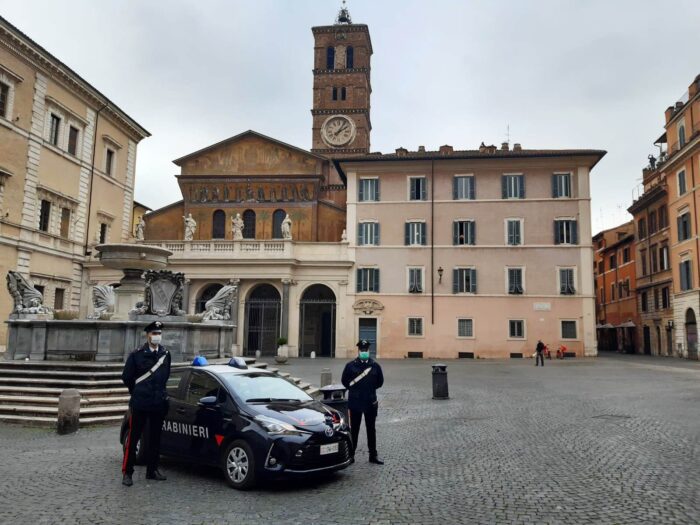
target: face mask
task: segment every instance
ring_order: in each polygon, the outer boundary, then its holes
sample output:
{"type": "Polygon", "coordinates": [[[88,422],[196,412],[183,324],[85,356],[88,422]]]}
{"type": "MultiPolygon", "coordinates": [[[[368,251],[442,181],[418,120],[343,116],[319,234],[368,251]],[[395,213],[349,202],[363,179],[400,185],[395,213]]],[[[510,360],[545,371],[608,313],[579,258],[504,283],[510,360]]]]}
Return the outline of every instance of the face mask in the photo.
{"type": "Polygon", "coordinates": [[[360,351],[359,354],[359,356],[361,360],[365,360],[369,359],[370,355],[370,352],[368,351],[360,351]]]}
{"type": "Polygon", "coordinates": [[[160,343],[162,339],[162,335],[152,335],[150,338],[151,343],[155,344],[159,344],[160,343]]]}

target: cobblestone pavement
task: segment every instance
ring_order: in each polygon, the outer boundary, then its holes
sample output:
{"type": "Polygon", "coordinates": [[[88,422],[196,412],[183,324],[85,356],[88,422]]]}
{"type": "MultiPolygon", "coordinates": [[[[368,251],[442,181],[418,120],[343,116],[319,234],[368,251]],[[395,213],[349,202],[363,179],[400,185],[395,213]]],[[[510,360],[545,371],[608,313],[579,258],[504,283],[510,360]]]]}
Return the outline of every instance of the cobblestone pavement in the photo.
{"type": "MultiPolygon", "coordinates": [[[[380,452],[387,462],[383,467],[367,464],[364,437],[360,442],[357,464],[329,479],[277,483],[249,492],[230,490],[216,470],[162,461],[168,482],[146,482],[142,466],[137,468],[134,488],[120,486],[120,451],[116,426],[84,430],[75,435],[59,437],[48,431],[0,424],[0,523],[24,524],[71,523],[215,524],[219,523],[380,524],[524,523],[553,524],[700,524],[700,364],[669,359],[623,356],[562,362],[548,361],[544,368],[535,368],[532,361],[453,361],[449,364],[450,400],[432,401],[429,361],[383,361],[387,384],[382,392],[378,427],[380,452]]],[[[326,360],[294,360],[283,368],[316,384],[322,367],[329,366],[338,379],[343,362],[326,360]]]]}

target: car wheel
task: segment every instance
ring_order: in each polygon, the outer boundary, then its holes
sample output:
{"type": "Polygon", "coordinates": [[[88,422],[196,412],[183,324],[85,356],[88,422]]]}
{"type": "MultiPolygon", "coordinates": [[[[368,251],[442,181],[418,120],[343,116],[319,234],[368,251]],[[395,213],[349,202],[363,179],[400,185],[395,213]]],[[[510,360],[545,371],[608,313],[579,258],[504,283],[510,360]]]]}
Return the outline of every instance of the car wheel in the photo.
{"type": "Polygon", "coordinates": [[[246,490],[252,488],[255,483],[255,463],[252,451],[249,445],[244,440],[235,440],[227,446],[223,455],[222,462],[223,471],[227,481],[232,487],[241,490],[246,490]]]}

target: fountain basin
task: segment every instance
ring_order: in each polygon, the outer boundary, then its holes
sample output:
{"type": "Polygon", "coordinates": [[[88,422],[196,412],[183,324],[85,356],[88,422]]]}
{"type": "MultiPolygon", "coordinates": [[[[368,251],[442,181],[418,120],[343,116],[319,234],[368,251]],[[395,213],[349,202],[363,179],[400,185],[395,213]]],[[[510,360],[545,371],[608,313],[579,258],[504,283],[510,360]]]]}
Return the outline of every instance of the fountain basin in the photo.
{"type": "Polygon", "coordinates": [[[99,259],[103,266],[114,269],[125,270],[158,270],[166,268],[168,257],[172,255],[171,251],[164,248],[142,244],[111,243],[94,246],[99,253],[99,259]]]}

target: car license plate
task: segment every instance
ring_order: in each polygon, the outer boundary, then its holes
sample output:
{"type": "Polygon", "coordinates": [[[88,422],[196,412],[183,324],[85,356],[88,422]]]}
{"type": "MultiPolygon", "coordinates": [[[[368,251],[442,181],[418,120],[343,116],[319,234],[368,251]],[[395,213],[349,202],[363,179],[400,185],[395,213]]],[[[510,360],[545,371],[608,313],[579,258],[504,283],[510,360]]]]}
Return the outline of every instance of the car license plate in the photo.
{"type": "Polygon", "coordinates": [[[337,453],[339,449],[338,443],[331,443],[333,444],[321,445],[320,446],[320,455],[326,455],[330,454],[337,453]]]}

